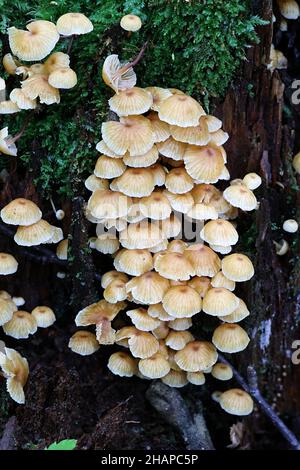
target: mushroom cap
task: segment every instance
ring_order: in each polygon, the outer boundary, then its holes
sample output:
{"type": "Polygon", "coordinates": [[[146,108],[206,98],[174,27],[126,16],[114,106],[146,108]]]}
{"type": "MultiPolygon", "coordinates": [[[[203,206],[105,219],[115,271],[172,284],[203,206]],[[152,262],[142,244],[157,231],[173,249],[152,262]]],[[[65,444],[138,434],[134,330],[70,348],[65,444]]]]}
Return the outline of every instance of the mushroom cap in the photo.
{"type": "MultiPolygon", "coordinates": [[[[180,219],[175,216],[176,215],[172,213],[169,218],[159,221],[155,222],[159,227],[163,235],[166,239],[177,237],[181,231],[182,225],[180,219]]],[[[165,248],[161,247],[161,250],[166,249],[166,246],[165,248]]]]}
{"type": "Polygon", "coordinates": [[[181,127],[172,125],[170,126],[171,134],[174,139],[178,141],[187,143],[193,145],[203,146],[207,145],[210,140],[210,136],[206,122],[201,117],[197,126],[189,127],[181,127]]]}
{"type": "Polygon", "coordinates": [[[180,368],[185,371],[190,372],[196,372],[205,370],[214,365],[217,361],[218,355],[214,345],[209,342],[205,341],[192,341],[186,345],[183,349],[177,352],[174,357],[175,361],[180,368]]]}
{"type": "Polygon", "coordinates": [[[194,201],[190,191],[189,192],[182,194],[175,194],[167,190],[164,190],[164,194],[167,198],[168,199],[173,210],[181,213],[185,214],[190,210],[191,210],[194,204],[194,201]]]}
{"type": "Polygon", "coordinates": [[[192,190],[191,193],[195,203],[203,203],[207,205],[209,204],[213,204],[213,200],[214,202],[221,194],[221,193],[214,185],[210,184],[206,184],[202,183],[203,184],[196,184],[192,190]]]}
{"type": "Polygon", "coordinates": [[[45,70],[49,75],[56,70],[62,68],[68,68],[70,64],[70,57],[69,55],[62,52],[55,52],[50,55],[44,63],[45,70]]]}
{"type": "Polygon", "coordinates": [[[170,366],[167,359],[159,352],[158,352],[151,357],[146,359],[141,359],[138,364],[139,371],[146,377],[152,379],[156,379],[161,378],[167,375],[170,371],[170,366]]]}
{"type": "Polygon", "coordinates": [[[179,388],[183,387],[188,384],[187,376],[185,372],[180,370],[175,370],[171,369],[170,372],[161,379],[163,383],[171,387],[175,388],[179,388]]]}
{"type": "Polygon", "coordinates": [[[74,87],[77,83],[77,76],[75,71],[68,67],[60,67],[62,68],[58,68],[50,73],[48,80],[48,82],[52,87],[60,89],[70,89],[74,87]]]}
{"type": "Polygon", "coordinates": [[[9,321],[3,325],[3,329],[6,335],[10,336],[17,339],[24,339],[28,338],[30,334],[34,334],[37,330],[37,324],[34,316],[29,313],[25,311],[20,310],[14,312],[12,317],[10,321],[9,321]]]}
{"type": "Polygon", "coordinates": [[[128,249],[144,249],[153,247],[161,243],[166,237],[157,225],[146,221],[135,223],[131,223],[127,228],[120,232],[120,235],[119,239],[122,246],[128,249]]]}
{"type": "Polygon", "coordinates": [[[0,326],[4,325],[5,324],[10,321],[13,317],[13,313],[17,311],[17,307],[15,303],[9,298],[9,299],[1,297],[0,300],[0,326]]]}
{"type": "Polygon", "coordinates": [[[208,243],[214,245],[227,246],[236,244],[238,240],[238,233],[234,227],[229,221],[221,219],[216,219],[218,220],[213,220],[206,223],[200,233],[201,238],[208,243]]]}
{"type": "Polygon", "coordinates": [[[76,331],[72,336],[69,341],[68,346],[72,351],[83,356],[91,355],[98,350],[100,346],[96,338],[95,334],[84,330],[76,331]]]}
{"type": "Polygon", "coordinates": [[[60,227],[52,226],[53,230],[53,233],[51,237],[46,243],[51,243],[55,244],[63,240],[63,232],[61,228],[60,227]]]}
{"type": "Polygon", "coordinates": [[[150,168],[153,174],[155,186],[163,186],[165,182],[166,176],[166,170],[161,164],[157,163],[153,165],[150,168]]]}
{"type": "Polygon", "coordinates": [[[127,316],[131,318],[131,320],[135,327],[142,331],[151,331],[159,327],[161,323],[160,320],[154,318],[150,316],[144,308],[136,308],[138,309],[128,310],[126,313],[127,316]]]}
{"type": "Polygon", "coordinates": [[[23,357],[15,350],[4,347],[3,351],[0,354],[0,365],[4,374],[4,377],[6,377],[6,384],[7,390],[13,400],[20,404],[25,404],[25,397],[24,393],[23,388],[27,381],[29,373],[29,369],[27,360],[23,357]]]}
{"type": "Polygon", "coordinates": [[[223,196],[227,202],[228,202],[234,207],[240,208],[245,211],[250,211],[254,210],[257,206],[257,200],[254,194],[246,185],[242,184],[235,184],[230,186],[223,192],[223,196]]]}
{"type": "Polygon", "coordinates": [[[223,288],[227,289],[231,291],[234,291],[235,287],[235,282],[229,279],[224,275],[222,271],[220,271],[212,278],[211,282],[211,286],[215,288],[223,288]]]}
{"type": "Polygon", "coordinates": [[[160,105],[158,114],[160,119],[170,124],[182,127],[186,127],[197,126],[200,118],[205,113],[201,105],[195,100],[191,97],[184,94],[174,94],[163,101],[160,105]]]}
{"type": "Polygon", "coordinates": [[[195,273],[198,276],[204,276],[213,277],[220,270],[221,266],[221,261],[217,254],[210,248],[203,244],[193,244],[184,250],[184,254],[194,267],[195,273]]]}
{"type": "Polygon", "coordinates": [[[95,247],[96,250],[104,254],[112,254],[118,251],[119,247],[119,241],[115,234],[108,232],[107,232],[98,236],[94,243],[95,247]]]}
{"type": "Polygon", "coordinates": [[[212,368],[212,369],[211,373],[214,378],[224,381],[229,380],[233,377],[233,373],[232,369],[229,365],[222,363],[216,363],[212,368]]]}
{"type": "Polygon", "coordinates": [[[98,219],[102,219],[111,218],[116,219],[120,217],[125,217],[127,214],[130,206],[132,202],[131,198],[129,198],[125,195],[120,192],[108,190],[98,190],[94,191],[88,202],[87,206],[92,216],[98,219]]]}
{"type": "Polygon", "coordinates": [[[128,168],[123,172],[124,173],[113,181],[116,183],[117,190],[126,195],[132,197],[140,197],[149,196],[153,191],[155,186],[153,173],[150,168],[128,168]]]}
{"type": "Polygon", "coordinates": [[[68,250],[68,246],[69,242],[68,239],[63,239],[58,245],[56,249],[56,254],[59,259],[63,260],[67,260],[68,250]]]}
{"type": "Polygon", "coordinates": [[[12,297],[8,292],[4,290],[0,290],[0,299],[7,300],[11,300],[12,298],[12,297]]]}
{"type": "Polygon", "coordinates": [[[182,349],[190,342],[194,340],[194,336],[188,331],[176,331],[170,330],[168,335],[165,340],[165,344],[172,349],[177,351],[182,349]]]}
{"type": "Polygon", "coordinates": [[[16,104],[20,109],[35,109],[37,105],[36,101],[26,97],[23,90],[19,88],[14,88],[10,94],[10,100],[16,104]]]}
{"type": "Polygon", "coordinates": [[[108,156],[112,158],[117,158],[121,159],[125,156],[123,155],[119,155],[114,152],[108,147],[104,141],[105,140],[102,140],[98,142],[96,146],[96,150],[102,154],[108,156]]]}
{"type": "Polygon", "coordinates": [[[125,302],[120,302],[112,304],[103,299],[100,301],[87,306],[78,313],[75,319],[75,324],[78,326],[87,326],[95,324],[101,323],[101,321],[111,322],[116,316],[125,306],[125,302]]]}
{"type": "Polygon", "coordinates": [[[132,293],[133,299],[144,304],[148,305],[155,304],[161,302],[165,294],[169,288],[169,281],[158,274],[158,273],[151,271],[134,278],[126,284],[127,293],[128,292],[132,293]]]}
{"type": "Polygon", "coordinates": [[[147,272],[152,270],[153,266],[153,261],[151,253],[145,249],[144,250],[134,249],[132,250],[124,249],[119,252],[115,258],[114,263],[116,269],[130,275],[135,276],[139,276],[147,272]]]}
{"type": "Polygon", "coordinates": [[[214,207],[210,205],[208,205],[201,203],[196,203],[198,204],[194,204],[192,208],[187,212],[187,216],[191,219],[200,220],[204,221],[205,220],[216,220],[218,217],[218,213],[214,207]]]}
{"type": "Polygon", "coordinates": [[[6,72],[10,75],[15,75],[16,70],[18,66],[18,64],[13,57],[11,53],[8,53],[4,55],[2,60],[3,66],[6,72]]]}
{"type": "Polygon", "coordinates": [[[229,137],[228,133],[223,131],[222,129],[218,129],[217,131],[210,133],[210,143],[214,144],[217,146],[222,146],[229,138],[229,137]]]}
{"type": "Polygon", "coordinates": [[[298,153],[294,156],[293,161],[292,163],[294,168],[297,173],[300,173],[300,152],[298,153]]]}
{"type": "Polygon", "coordinates": [[[162,220],[167,218],[171,215],[172,209],[170,204],[166,196],[160,191],[153,191],[150,196],[143,197],[139,203],[140,210],[145,218],[149,218],[155,220],[162,220]]]}
{"type": "Polygon", "coordinates": [[[194,274],[194,269],[191,263],[182,253],[170,252],[166,252],[157,256],[154,263],[154,267],[157,272],[162,276],[168,279],[175,280],[189,280],[194,274]]]}
{"type": "Polygon", "coordinates": [[[204,373],[202,371],[199,371],[195,372],[188,372],[187,375],[188,382],[194,385],[204,385],[204,384],[206,380],[204,373]]]}
{"type": "Polygon", "coordinates": [[[135,86],[137,79],[136,75],[132,67],[127,64],[122,66],[119,60],[118,55],[112,54],[107,57],[104,62],[102,69],[102,77],[104,82],[116,92],[119,90],[129,89],[135,86]]]}
{"type": "Polygon", "coordinates": [[[14,27],[8,28],[9,43],[12,53],[22,60],[29,61],[34,61],[41,60],[49,54],[55,46],[59,39],[59,34],[54,24],[48,21],[42,20],[37,20],[26,25],[27,31],[18,29],[14,27]]]}
{"type": "Polygon", "coordinates": [[[192,178],[191,178],[183,167],[178,168],[174,168],[166,175],[165,185],[167,189],[172,193],[179,194],[183,194],[188,192],[194,187],[194,182],[192,178]]]}
{"type": "Polygon", "coordinates": [[[173,330],[178,331],[183,331],[188,330],[191,326],[192,328],[192,319],[190,318],[177,318],[168,322],[168,326],[173,330]]]}
{"type": "Polygon", "coordinates": [[[126,153],[123,159],[123,162],[127,165],[134,168],[145,168],[150,166],[156,163],[159,157],[159,153],[155,144],[150,150],[143,155],[131,156],[126,153]]]}
{"type": "Polygon", "coordinates": [[[107,146],[117,154],[119,155],[123,155],[128,151],[131,156],[142,155],[149,151],[153,146],[155,142],[154,135],[150,121],[146,118],[142,116],[128,116],[126,117],[121,117],[119,122],[115,121],[109,121],[102,124],[102,137],[107,146]]]}
{"type": "Polygon", "coordinates": [[[101,276],[101,287],[104,289],[108,287],[112,282],[117,280],[121,281],[126,282],[128,281],[128,277],[126,274],[118,272],[119,271],[114,270],[107,272],[101,276]]]}
{"type": "MultiPolygon", "coordinates": [[[[170,136],[170,128],[168,124],[167,123],[160,120],[157,113],[155,112],[150,112],[147,116],[147,117],[150,121],[153,133],[154,133],[154,139],[156,143],[158,143],[166,141],[170,136]]],[[[153,100],[155,100],[155,97],[153,97],[153,100]]]]}
{"type": "Polygon", "coordinates": [[[53,87],[49,84],[47,75],[37,74],[33,74],[32,76],[21,82],[21,86],[24,94],[28,98],[32,100],[39,98],[41,103],[49,105],[60,102],[60,97],[59,90],[53,87]]]}
{"type": "Polygon", "coordinates": [[[135,359],[131,355],[127,353],[122,351],[123,352],[117,352],[112,354],[109,359],[107,367],[113,374],[118,375],[122,377],[131,377],[137,373],[137,363],[135,359]]]}
{"type": "Polygon", "coordinates": [[[13,200],[8,204],[1,210],[1,217],[4,223],[14,225],[19,225],[28,226],[36,223],[41,220],[42,213],[38,207],[35,203],[27,199],[22,198],[18,198],[13,200]]]}
{"type": "Polygon", "coordinates": [[[141,27],[142,26],[142,22],[140,18],[136,15],[132,14],[127,14],[121,18],[120,24],[121,28],[125,30],[126,31],[134,32],[138,31],[141,27]]]}
{"type": "Polygon", "coordinates": [[[283,17],[287,19],[292,20],[298,19],[300,15],[300,11],[298,3],[294,0],[277,0],[277,2],[280,12],[283,17]]]}
{"type": "Polygon", "coordinates": [[[232,247],[230,246],[223,246],[211,244],[209,244],[209,247],[214,251],[221,254],[228,254],[232,251],[232,247]]]}
{"type": "Polygon", "coordinates": [[[88,190],[93,192],[97,190],[98,189],[102,190],[104,189],[108,189],[109,187],[109,183],[106,179],[97,177],[95,174],[91,174],[85,181],[85,186],[88,190]]]}
{"type": "Polygon", "coordinates": [[[241,321],[245,318],[250,315],[250,313],[245,303],[242,299],[238,299],[240,300],[238,307],[230,314],[225,316],[220,317],[220,320],[227,323],[237,323],[241,321]]]}
{"type": "Polygon", "coordinates": [[[219,148],[210,143],[207,145],[202,147],[193,145],[188,145],[185,151],[184,158],[184,162],[186,170],[189,175],[200,183],[216,183],[218,180],[224,168],[224,162],[222,154],[219,148]]]}
{"type": "Polygon", "coordinates": [[[186,144],[178,141],[173,138],[174,137],[169,137],[164,141],[157,144],[160,154],[170,159],[177,161],[183,161],[183,157],[186,149],[186,144]]]}
{"type": "Polygon", "coordinates": [[[159,111],[159,108],[162,102],[169,97],[173,95],[172,94],[169,89],[161,88],[162,87],[157,87],[153,86],[155,87],[150,87],[144,88],[149,92],[150,92],[152,96],[153,102],[151,106],[151,109],[155,111],[159,111]]]}
{"type": "Polygon", "coordinates": [[[261,177],[257,174],[253,172],[245,175],[242,181],[246,185],[248,189],[253,191],[254,190],[258,188],[262,183],[262,181],[261,177]]]}
{"type": "Polygon", "coordinates": [[[17,271],[18,267],[18,263],[16,259],[10,254],[2,252],[0,252],[0,275],[8,275],[13,274],[17,271]]]}
{"type": "Polygon", "coordinates": [[[17,155],[17,148],[15,144],[9,142],[8,128],[6,127],[0,130],[0,152],[6,155],[15,156],[17,155]]]}
{"type": "Polygon", "coordinates": [[[121,339],[128,338],[128,344],[130,351],[134,357],[145,359],[150,357],[154,355],[159,349],[159,342],[151,333],[147,332],[141,331],[134,327],[125,327],[118,331],[116,335],[116,339],[117,341],[121,339]]]}
{"type": "Polygon", "coordinates": [[[14,240],[18,245],[23,246],[35,246],[44,243],[50,242],[51,239],[54,233],[54,227],[44,220],[42,219],[37,222],[33,224],[28,226],[24,226],[20,225],[15,233],[14,240]]]}
{"type": "Polygon", "coordinates": [[[57,31],[64,36],[79,35],[86,34],[93,31],[93,24],[84,14],[76,12],[70,12],[72,13],[67,13],[59,17],[56,24],[57,31]]]}
{"type": "Polygon", "coordinates": [[[39,306],[35,308],[34,308],[31,313],[35,319],[38,327],[45,328],[46,328],[52,325],[56,320],[55,314],[51,308],[46,306],[39,306]]]}
{"type": "Polygon", "coordinates": [[[156,303],[158,304],[153,304],[149,306],[148,310],[148,314],[153,318],[157,318],[162,321],[165,322],[166,322],[173,319],[173,317],[168,314],[163,307],[162,303],[156,303]]]}
{"type": "Polygon", "coordinates": [[[205,116],[201,116],[200,121],[204,121],[206,124],[208,128],[208,131],[211,133],[218,131],[222,126],[222,121],[216,117],[212,115],[203,115],[205,116]]]}
{"type": "Polygon", "coordinates": [[[298,230],[299,226],[297,221],[293,219],[287,219],[289,220],[285,220],[283,224],[283,230],[289,233],[296,233],[298,230]]]}
{"type": "Polygon", "coordinates": [[[239,298],[229,290],[224,288],[212,288],[208,290],[203,299],[203,311],[209,315],[222,317],[223,316],[231,314],[239,305],[239,298]]]}
{"type": "Polygon", "coordinates": [[[123,116],[136,115],[143,114],[149,110],[152,105],[153,101],[151,93],[144,89],[137,87],[133,87],[119,92],[109,99],[109,103],[110,109],[114,112],[119,116],[123,116]]]}
{"type": "Polygon", "coordinates": [[[251,414],[253,410],[253,401],[251,397],[248,393],[243,390],[239,389],[230,389],[221,394],[219,401],[220,405],[225,412],[238,416],[245,416],[251,414]]]}
{"type": "Polygon", "coordinates": [[[243,282],[248,280],[252,278],[254,274],[254,268],[252,263],[250,259],[245,255],[238,253],[234,253],[227,256],[222,260],[222,271],[225,276],[229,279],[233,281],[239,282],[243,282]]]}
{"type": "Polygon", "coordinates": [[[213,334],[212,341],[216,348],[222,352],[233,353],[239,352],[244,350],[249,345],[250,339],[245,330],[237,324],[224,323],[220,325],[215,329],[213,334]]]}
{"type": "Polygon", "coordinates": [[[183,253],[186,248],[187,248],[188,244],[182,240],[178,239],[174,240],[172,240],[172,241],[168,243],[167,251],[174,252],[183,253]]]}
{"type": "Polygon", "coordinates": [[[197,292],[192,288],[186,285],[180,286],[171,286],[166,293],[163,298],[163,306],[167,313],[171,316],[175,318],[187,318],[191,317],[197,313],[201,312],[202,303],[201,298],[197,292]]]}
{"type": "Polygon", "coordinates": [[[10,114],[14,114],[21,111],[21,110],[16,103],[10,100],[0,101],[0,115],[3,114],[3,115],[10,114]]]}
{"type": "Polygon", "coordinates": [[[160,326],[153,330],[152,333],[155,337],[156,339],[161,340],[165,339],[168,335],[169,331],[169,329],[166,323],[165,322],[161,322],[160,326]]]}
{"type": "Polygon", "coordinates": [[[211,281],[209,277],[201,276],[194,276],[188,283],[188,285],[197,291],[201,298],[203,298],[208,290],[211,288],[211,281]]]}

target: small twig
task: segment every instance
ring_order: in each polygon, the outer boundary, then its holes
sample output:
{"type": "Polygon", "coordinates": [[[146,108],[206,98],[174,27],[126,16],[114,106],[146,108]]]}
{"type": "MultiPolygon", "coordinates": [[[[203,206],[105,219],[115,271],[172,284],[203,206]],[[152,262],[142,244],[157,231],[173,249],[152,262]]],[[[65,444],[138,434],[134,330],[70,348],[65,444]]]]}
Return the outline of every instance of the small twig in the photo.
{"type": "MultiPolygon", "coordinates": [[[[55,253],[48,249],[39,245],[40,246],[34,246],[30,249],[16,245],[17,250],[21,252],[25,256],[39,263],[44,264],[56,264],[63,267],[67,269],[68,267],[68,263],[66,260],[62,260],[57,257],[55,253]]],[[[6,226],[0,222],[0,233],[4,234],[10,238],[14,238],[14,231],[10,229],[6,226]]],[[[101,275],[95,273],[94,277],[96,280],[101,281],[101,275]]]]}
{"type": "Polygon", "coordinates": [[[300,443],[296,436],[284,423],[281,419],[267,402],[262,395],[258,387],[257,374],[253,366],[248,366],[247,370],[248,378],[248,384],[246,381],[232,365],[223,355],[219,353],[219,357],[221,361],[225,363],[231,367],[235,378],[244,389],[246,391],[254,398],[266,416],[270,419],[273,424],[294,450],[300,450],[300,443]]]}

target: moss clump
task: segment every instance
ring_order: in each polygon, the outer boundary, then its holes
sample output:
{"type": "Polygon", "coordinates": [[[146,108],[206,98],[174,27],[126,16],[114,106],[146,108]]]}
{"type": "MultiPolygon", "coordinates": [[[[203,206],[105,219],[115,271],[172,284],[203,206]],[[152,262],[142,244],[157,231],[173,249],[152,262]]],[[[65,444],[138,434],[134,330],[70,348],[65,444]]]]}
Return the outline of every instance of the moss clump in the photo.
{"type": "MultiPolygon", "coordinates": [[[[0,0],[1,21],[0,28],[3,34],[12,25],[23,28],[29,19],[45,19],[56,21],[61,14],[71,11],[81,11],[91,19],[94,25],[94,31],[75,40],[72,48],[71,63],[78,76],[78,85],[72,90],[61,93],[61,104],[51,106],[34,116],[25,134],[18,143],[19,153],[25,169],[33,168],[33,176],[40,189],[47,195],[55,191],[65,196],[71,196],[73,192],[72,181],[75,173],[81,179],[91,170],[95,157],[95,144],[100,136],[100,125],[107,111],[106,104],[110,92],[101,81],[101,69],[104,58],[111,53],[118,53],[124,61],[134,56],[145,41],[149,41],[148,49],[142,61],[136,68],[140,86],[159,85],[181,88],[207,104],[211,96],[223,96],[245,55],[245,47],[257,40],[255,25],[263,23],[256,17],[251,15],[249,2],[216,0],[191,1],[175,0],[96,0],[88,2],[84,0],[23,0],[0,0]],[[142,17],[143,27],[139,32],[130,36],[118,26],[121,17],[130,11],[142,17]],[[40,150],[34,152],[35,158],[33,163],[33,148],[40,150]]],[[[17,132],[24,118],[24,113],[5,119],[12,133],[17,132]]],[[[61,40],[56,48],[66,52],[69,40],[61,40]]],[[[7,52],[3,46],[3,53],[7,52]]]]}

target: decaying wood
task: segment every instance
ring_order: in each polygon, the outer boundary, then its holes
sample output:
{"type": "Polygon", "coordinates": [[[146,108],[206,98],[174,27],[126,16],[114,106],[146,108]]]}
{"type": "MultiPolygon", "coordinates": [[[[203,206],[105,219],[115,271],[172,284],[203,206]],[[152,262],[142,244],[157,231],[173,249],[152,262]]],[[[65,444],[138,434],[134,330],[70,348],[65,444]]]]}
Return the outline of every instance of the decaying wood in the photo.
{"type": "Polygon", "coordinates": [[[156,381],[151,384],[146,393],[147,398],[156,411],[170,424],[175,427],[182,436],[184,441],[185,441],[187,450],[213,450],[214,448],[203,414],[202,405],[200,401],[196,403],[196,409],[192,412],[178,390],[167,386],[161,382],[156,381]]]}
{"type": "Polygon", "coordinates": [[[16,416],[13,416],[8,419],[4,429],[3,434],[0,440],[0,451],[7,450],[16,450],[17,446],[16,444],[15,435],[17,428],[17,420],[16,416]]]}

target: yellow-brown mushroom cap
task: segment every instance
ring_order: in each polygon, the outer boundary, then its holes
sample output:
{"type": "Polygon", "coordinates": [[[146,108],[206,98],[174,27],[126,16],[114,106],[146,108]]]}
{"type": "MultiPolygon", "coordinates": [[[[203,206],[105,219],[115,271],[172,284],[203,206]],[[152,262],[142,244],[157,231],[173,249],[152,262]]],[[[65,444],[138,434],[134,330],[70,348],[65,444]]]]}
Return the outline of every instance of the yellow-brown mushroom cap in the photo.
{"type": "Polygon", "coordinates": [[[17,198],[12,201],[4,207],[1,211],[1,217],[4,223],[14,225],[19,225],[28,226],[34,224],[40,220],[43,214],[35,203],[27,199],[21,198],[17,198]]]}
{"type": "Polygon", "coordinates": [[[18,263],[16,259],[10,254],[1,252],[0,255],[0,275],[8,275],[13,274],[17,271],[18,267],[18,263]]]}
{"type": "Polygon", "coordinates": [[[214,365],[217,361],[218,355],[216,349],[212,343],[205,341],[192,341],[186,345],[183,349],[177,352],[174,357],[177,364],[182,370],[189,372],[195,372],[202,371],[214,365]]]}
{"type": "Polygon", "coordinates": [[[230,414],[238,416],[243,416],[251,414],[253,410],[253,401],[251,397],[248,393],[243,390],[239,389],[231,389],[224,392],[220,397],[219,402],[223,410],[230,414]]]}
{"type": "Polygon", "coordinates": [[[241,327],[237,324],[224,323],[216,328],[213,334],[212,341],[216,348],[222,352],[233,353],[239,352],[244,350],[249,345],[250,339],[246,331],[241,327]]]}
{"type": "Polygon", "coordinates": [[[59,35],[54,24],[48,21],[38,20],[25,25],[28,31],[20,30],[14,27],[8,28],[9,42],[12,53],[22,60],[29,61],[41,60],[49,54],[55,46],[59,39],[59,35]]]}
{"type": "Polygon", "coordinates": [[[64,36],[79,35],[86,34],[93,31],[93,24],[84,14],[76,12],[70,12],[72,13],[67,13],[59,17],[56,24],[57,30],[60,34],[64,36]]]}
{"type": "Polygon", "coordinates": [[[141,27],[142,26],[142,22],[140,18],[136,15],[132,14],[127,14],[121,18],[120,24],[121,28],[127,31],[134,32],[138,31],[141,27]]]}
{"type": "Polygon", "coordinates": [[[72,351],[80,355],[85,356],[92,354],[98,350],[100,346],[96,338],[95,334],[85,330],[76,331],[72,336],[69,341],[68,346],[72,351]]]}

